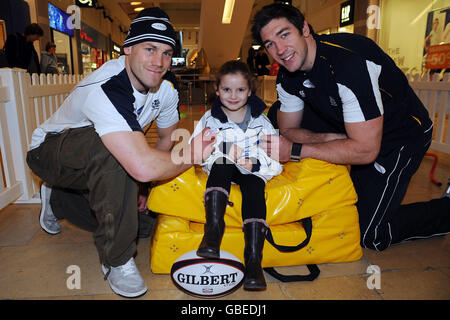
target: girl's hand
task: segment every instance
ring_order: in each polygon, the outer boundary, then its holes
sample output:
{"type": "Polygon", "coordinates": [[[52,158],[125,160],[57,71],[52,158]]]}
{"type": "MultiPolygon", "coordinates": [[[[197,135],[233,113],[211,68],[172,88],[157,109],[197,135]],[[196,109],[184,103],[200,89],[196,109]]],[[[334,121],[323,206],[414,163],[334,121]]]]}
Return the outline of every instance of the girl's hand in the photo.
{"type": "Polygon", "coordinates": [[[240,166],[246,169],[251,172],[252,170],[253,164],[251,160],[252,159],[246,158],[242,158],[236,163],[240,166]]]}
{"type": "Polygon", "coordinates": [[[229,153],[228,151],[228,155],[233,161],[233,162],[237,163],[237,160],[241,157],[243,150],[243,149],[238,146],[237,145],[233,143],[230,148],[229,153]]]}

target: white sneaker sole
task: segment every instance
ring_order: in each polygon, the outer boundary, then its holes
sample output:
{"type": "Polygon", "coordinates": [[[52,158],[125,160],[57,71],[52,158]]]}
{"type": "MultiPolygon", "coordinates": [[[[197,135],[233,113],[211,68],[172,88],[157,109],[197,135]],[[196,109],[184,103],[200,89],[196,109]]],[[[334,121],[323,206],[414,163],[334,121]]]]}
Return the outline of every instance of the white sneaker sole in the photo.
{"type": "Polygon", "coordinates": [[[46,211],[48,203],[45,199],[47,198],[47,189],[43,184],[41,187],[41,208],[39,220],[41,228],[46,232],[49,234],[54,235],[58,234],[62,231],[58,231],[56,232],[51,230],[46,227],[43,220],[45,209],[46,211]]]}
{"type": "MultiPolygon", "coordinates": [[[[146,293],[148,289],[147,289],[146,285],[142,290],[135,292],[131,293],[129,292],[125,292],[121,290],[116,287],[108,280],[108,283],[113,292],[121,296],[128,298],[135,298],[140,296],[146,293]]],[[[102,264],[102,271],[105,276],[108,270],[102,264]]]]}

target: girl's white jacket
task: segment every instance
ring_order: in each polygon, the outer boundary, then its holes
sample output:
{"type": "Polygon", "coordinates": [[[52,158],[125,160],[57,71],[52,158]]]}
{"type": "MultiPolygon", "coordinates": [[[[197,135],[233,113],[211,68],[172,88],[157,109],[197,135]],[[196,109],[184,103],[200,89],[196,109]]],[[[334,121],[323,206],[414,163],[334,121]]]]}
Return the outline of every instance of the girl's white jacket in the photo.
{"type": "Polygon", "coordinates": [[[254,174],[260,177],[266,182],[283,171],[281,164],[268,156],[263,149],[259,147],[259,142],[260,136],[277,134],[269,119],[263,113],[266,107],[265,103],[255,95],[251,95],[248,100],[247,103],[251,111],[251,118],[248,124],[248,128],[245,132],[235,123],[228,120],[228,118],[221,108],[220,100],[216,99],[211,108],[205,113],[196,126],[189,142],[206,127],[216,131],[217,135],[213,153],[201,165],[204,171],[209,173],[214,162],[219,158],[224,157],[232,161],[228,155],[223,153],[222,146],[223,142],[233,143],[243,149],[242,155],[237,161],[242,158],[250,158],[254,164],[259,163],[253,166],[257,171],[250,171],[242,167],[235,163],[237,167],[242,174],[254,174]]]}

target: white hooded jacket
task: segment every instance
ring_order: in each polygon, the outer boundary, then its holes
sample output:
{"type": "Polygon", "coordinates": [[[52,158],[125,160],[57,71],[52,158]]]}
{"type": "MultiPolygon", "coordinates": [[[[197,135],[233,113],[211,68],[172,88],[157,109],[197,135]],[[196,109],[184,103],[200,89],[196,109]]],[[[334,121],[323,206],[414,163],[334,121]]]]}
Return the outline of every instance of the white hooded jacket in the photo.
{"type": "Polygon", "coordinates": [[[222,110],[220,100],[216,99],[212,106],[211,110],[207,111],[200,120],[195,129],[190,141],[206,127],[209,127],[217,132],[216,141],[214,145],[214,150],[202,165],[204,171],[209,174],[212,166],[217,159],[223,157],[233,161],[223,150],[223,143],[233,143],[244,150],[238,161],[242,158],[248,158],[252,160],[253,164],[252,172],[235,163],[237,167],[242,174],[254,174],[260,177],[266,182],[283,171],[281,164],[268,156],[263,149],[259,147],[259,140],[261,135],[272,135],[277,133],[270,121],[263,113],[266,107],[265,103],[255,95],[251,95],[247,102],[251,112],[251,118],[248,124],[247,130],[244,132],[237,124],[230,120],[222,110]]]}

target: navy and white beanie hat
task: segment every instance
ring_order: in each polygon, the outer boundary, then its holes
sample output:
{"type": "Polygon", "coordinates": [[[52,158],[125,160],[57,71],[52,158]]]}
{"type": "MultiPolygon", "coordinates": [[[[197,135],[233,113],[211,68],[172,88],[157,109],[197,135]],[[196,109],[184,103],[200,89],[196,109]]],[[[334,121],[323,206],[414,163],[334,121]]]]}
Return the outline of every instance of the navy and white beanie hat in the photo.
{"type": "Polygon", "coordinates": [[[142,42],[149,41],[163,43],[167,44],[173,48],[175,48],[176,42],[176,33],[173,28],[166,13],[157,7],[143,9],[136,18],[132,22],[126,38],[123,47],[131,46],[142,42]]]}

